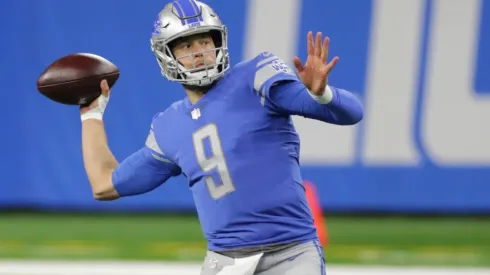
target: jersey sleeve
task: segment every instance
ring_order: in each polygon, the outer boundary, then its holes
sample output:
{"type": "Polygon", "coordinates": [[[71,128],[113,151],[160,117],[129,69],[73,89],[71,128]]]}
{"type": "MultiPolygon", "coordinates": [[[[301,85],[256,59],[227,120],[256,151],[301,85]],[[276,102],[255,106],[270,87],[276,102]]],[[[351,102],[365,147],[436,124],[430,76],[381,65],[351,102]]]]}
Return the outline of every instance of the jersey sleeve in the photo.
{"type": "Polygon", "coordinates": [[[145,193],[151,191],[165,182],[170,178],[181,174],[181,170],[179,166],[172,162],[162,151],[157,142],[152,124],[144,147],[134,153],[123,161],[112,174],[112,179],[114,187],[120,196],[130,196],[145,193]]]}
{"type": "Polygon", "coordinates": [[[293,70],[280,58],[273,54],[268,52],[264,52],[257,56],[252,63],[253,68],[249,68],[253,71],[253,87],[254,91],[261,99],[262,106],[263,105],[274,111],[277,111],[277,107],[270,99],[270,91],[275,85],[286,82],[301,82],[293,70]]]}
{"type": "Polygon", "coordinates": [[[271,104],[275,104],[277,113],[291,115],[297,115],[326,122],[331,124],[342,125],[352,125],[357,123],[363,119],[363,107],[361,103],[354,94],[348,91],[327,85],[325,93],[331,94],[331,99],[327,102],[320,102],[316,100],[302,83],[294,82],[277,84],[271,89],[270,96],[271,104]]]}

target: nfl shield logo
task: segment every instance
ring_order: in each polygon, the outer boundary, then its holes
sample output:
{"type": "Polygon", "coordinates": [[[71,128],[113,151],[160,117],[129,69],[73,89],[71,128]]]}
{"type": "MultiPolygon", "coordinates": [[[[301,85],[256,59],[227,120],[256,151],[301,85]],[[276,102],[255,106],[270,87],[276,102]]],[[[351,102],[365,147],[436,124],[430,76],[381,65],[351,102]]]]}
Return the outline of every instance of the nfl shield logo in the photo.
{"type": "Polygon", "coordinates": [[[193,110],[192,111],[191,113],[192,119],[197,120],[201,115],[200,110],[201,109],[197,108],[193,110]]]}

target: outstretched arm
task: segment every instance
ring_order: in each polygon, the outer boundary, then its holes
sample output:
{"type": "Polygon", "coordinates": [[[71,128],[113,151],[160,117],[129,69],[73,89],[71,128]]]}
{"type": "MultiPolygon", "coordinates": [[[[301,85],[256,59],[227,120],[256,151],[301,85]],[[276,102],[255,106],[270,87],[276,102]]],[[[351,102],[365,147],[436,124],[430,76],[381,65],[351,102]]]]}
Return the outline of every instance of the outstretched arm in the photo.
{"type": "Polygon", "coordinates": [[[353,94],[348,91],[328,85],[328,75],[338,61],[339,57],[335,57],[328,63],[326,62],[328,57],[329,39],[326,37],[322,45],[321,38],[321,32],[317,34],[316,41],[313,41],[313,35],[310,31],[307,36],[308,52],[308,57],[304,65],[298,57],[293,58],[297,75],[281,60],[277,57],[267,53],[262,55],[255,66],[254,87],[256,94],[260,96],[262,104],[275,113],[290,115],[298,115],[338,125],[350,125],[358,123],[363,117],[363,109],[361,103],[353,94]]]}
{"type": "Polygon", "coordinates": [[[359,100],[353,94],[348,91],[330,86],[327,86],[323,95],[319,97],[314,95],[299,81],[284,81],[272,87],[269,96],[274,110],[279,113],[293,115],[299,115],[304,117],[318,120],[337,125],[352,125],[357,123],[363,119],[363,108],[359,100]]]}

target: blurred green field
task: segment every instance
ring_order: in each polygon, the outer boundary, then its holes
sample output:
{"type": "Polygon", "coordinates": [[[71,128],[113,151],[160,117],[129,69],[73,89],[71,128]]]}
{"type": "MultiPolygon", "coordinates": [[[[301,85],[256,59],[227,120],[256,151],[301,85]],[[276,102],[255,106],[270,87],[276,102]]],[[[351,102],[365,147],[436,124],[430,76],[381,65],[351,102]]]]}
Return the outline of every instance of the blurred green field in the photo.
{"type": "MultiPolygon", "coordinates": [[[[197,217],[189,215],[139,214],[129,215],[103,214],[99,215],[75,214],[0,213],[0,258],[73,259],[118,259],[184,261],[201,261],[206,248],[197,217]]],[[[466,266],[490,266],[490,218],[378,217],[360,217],[326,216],[330,242],[325,249],[327,261],[331,263],[401,265],[443,265],[466,266]]]]}

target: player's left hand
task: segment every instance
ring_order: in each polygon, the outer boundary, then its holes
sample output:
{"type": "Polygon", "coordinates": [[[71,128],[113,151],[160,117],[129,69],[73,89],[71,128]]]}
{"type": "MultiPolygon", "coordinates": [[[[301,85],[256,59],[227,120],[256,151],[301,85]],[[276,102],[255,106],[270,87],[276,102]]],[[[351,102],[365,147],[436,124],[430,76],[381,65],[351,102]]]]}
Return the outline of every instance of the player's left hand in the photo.
{"type": "Polygon", "coordinates": [[[325,92],[325,88],[328,83],[328,76],[330,72],[339,61],[339,57],[335,57],[327,64],[329,45],[329,38],[325,37],[322,46],[322,33],[318,32],[316,35],[316,41],[313,40],[313,33],[310,31],[307,36],[307,40],[308,56],[305,64],[303,65],[301,61],[297,56],[293,58],[293,61],[300,79],[303,83],[314,95],[321,96],[325,92]]]}

